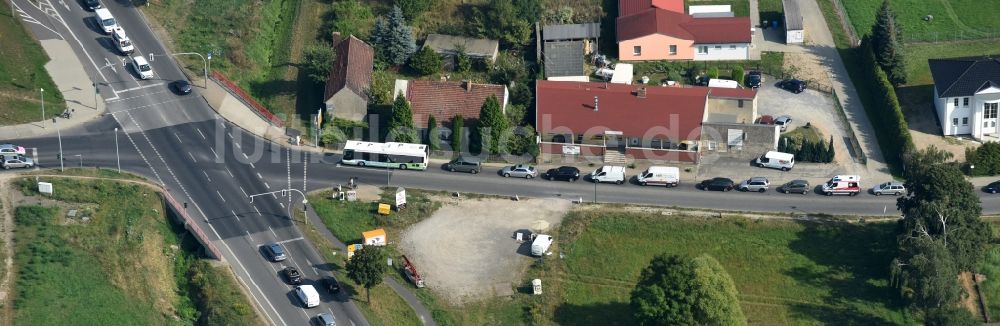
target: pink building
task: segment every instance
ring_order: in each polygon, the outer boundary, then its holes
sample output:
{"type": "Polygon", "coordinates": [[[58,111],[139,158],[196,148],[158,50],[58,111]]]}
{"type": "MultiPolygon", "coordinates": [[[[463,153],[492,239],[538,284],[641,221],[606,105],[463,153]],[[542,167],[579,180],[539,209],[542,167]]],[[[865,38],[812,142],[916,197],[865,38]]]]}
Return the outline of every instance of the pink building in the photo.
{"type": "Polygon", "coordinates": [[[617,20],[617,37],[619,49],[619,60],[624,61],[661,60],[749,60],[751,37],[751,22],[749,17],[710,17],[696,18],[684,13],[683,0],[620,0],[619,5],[620,14],[617,20]]]}

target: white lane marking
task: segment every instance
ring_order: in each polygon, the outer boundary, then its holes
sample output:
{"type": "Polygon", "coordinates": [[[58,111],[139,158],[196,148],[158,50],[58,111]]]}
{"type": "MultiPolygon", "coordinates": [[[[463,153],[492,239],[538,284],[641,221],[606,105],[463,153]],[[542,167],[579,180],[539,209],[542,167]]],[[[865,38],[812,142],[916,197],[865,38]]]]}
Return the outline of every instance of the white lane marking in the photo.
{"type": "Polygon", "coordinates": [[[191,152],[187,152],[191,158],[193,162],[197,162],[197,161],[191,152]]]}
{"type": "Polygon", "coordinates": [[[183,143],[183,142],[179,136],[179,134],[178,133],[174,133],[175,137],[178,141],[179,143],[183,143]]]}
{"type": "Polygon", "coordinates": [[[211,180],[209,176],[205,170],[202,170],[202,171],[206,178],[208,182],[211,182],[211,180]]]}
{"type": "MultiPolygon", "coordinates": [[[[119,94],[143,89],[147,88],[161,86],[166,84],[164,83],[156,83],[154,84],[149,84],[147,85],[134,87],[123,90],[117,91],[119,90],[115,90],[116,95],[119,94]]],[[[135,81],[138,83],[138,80],[135,81]]],[[[133,76],[133,80],[135,80],[133,76]]],[[[131,74],[128,75],[131,76],[131,74]]]]}
{"type": "Polygon", "coordinates": [[[206,136],[204,135],[200,129],[196,128],[196,130],[203,139],[207,140],[206,136]]]}
{"type": "Polygon", "coordinates": [[[256,206],[252,206],[257,213],[258,215],[262,215],[258,208],[256,206]]]}
{"type": "MultiPolygon", "coordinates": [[[[163,90],[165,91],[151,92],[145,92],[141,95],[134,96],[122,98],[118,98],[112,101],[113,100],[109,100],[106,102],[110,102],[123,101],[139,98],[146,97],[153,95],[155,95],[167,92],[167,91],[163,90]]],[[[108,63],[110,66],[110,62],[105,57],[105,59],[108,63]]],[[[114,68],[113,64],[111,67],[114,68]]]]}
{"type": "MultiPolygon", "coordinates": [[[[304,240],[304,238],[302,237],[298,237],[296,238],[279,241],[276,243],[283,244],[288,243],[290,242],[304,240]]],[[[308,262],[308,259],[307,260],[308,262]]]]}
{"type": "MultiPolygon", "coordinates": [[[[264,183],[266,187],[266,188],[270,189],[269,183],[268,185],[265,181],[264,183]]],[[[277,198],[276,195],[275,198],[277,198]]],[[[272,195],[274,195],[273,193],[272,195]]]]}
{"type": "Polygon", "coordinates": [[[313,270],[314,274],[318,276],[320,274],[318,270],[312,262],[307,258],[306,257],[306,262],[309,267],[313,270]]]}
{"type": "Polygon", "coordinates": [[[40,160],[38,159],[37,148],[32,148],[32,160],[34,163],[34,169],[39,169],[40,160]]]}
{"type": "Polygon", "coordinates": [[[279,205],[283,208],[285,207],[284,203],[280,203],[279,201],[279,205]]]}
{"type": "Polygon", "coordinates": [[[247,236],[250,241],[251,244],[255,244],[255,242],[252,237],[248,230],[245,230],[245,232],[247,236]]]}
{"type": "Polygon", "coordinates": [[[257,175],[259,179],[263,179],[260,173],[258,172],[255,174],[257,175]]]}
{"type": "Polygon", "coordinates": [[[279,238],[278,237],[277,235],[271,227],[272,226],[268,226],[268,228],[272,234],[273,234],[275,239],[279,238]]]}
{"type": "Polygon", "coordinates": [[[227,132],[227,136],[231,139],[233,139],[233,135],[232,137],[231,133],[227,132]]]}
{"type": "Polygon", "coordinates": [[[236,148],[241,149],[241,145],[239,143],[235,143],[235,142],[233,143],[236,148]]]}
{"type": "Polygon", "coordinates": [[[235,177],[234,176],[230,169],[229,170],[227,166],[226,169],[228,173],[231,177],[235,177]]]}
{"type": "Polygon", "coordinates": [[[252,169],[256,169],[254,164],[252,162],[248,164],[250,165],[252,169]]]}
{"type": "Polygon", "coordinates": [[[224,201],[222,202],[226,202],[225,198],[222,196],[220,191],[218,190],[217,189],[217,193],[219,197],[224,201]]]}
{"type": "Polygon", "coordinates": [[[163,104],[174,102],[178,102],[186,100],[184,99],[170,99],[167,100],[150,104],[124,109],[114,112],[114,114],[133,111],[144,109],[155,108],[163,104]]]}
{"type": "Polygon", "coordinates": [[[235,218],[236,218],[237,222],[239,222],[239,215],[233,210],[231,210],[232,213],[235,218]]]}
{"type": "Polygon", "coordinates": [[[245,153],[241,153],[244,157],[245,159],[249,159],[249,158],[245,153]]]}
{"type": "MultiPolygon", "coordinates": [[[[275,313],[282,325],[287,325],[287,324],[267,297],[263,295],[263,291],[256,282],[253,281],[248,271],[225,241],[220,241],[222,244],[230,254],[232,258],[247,276],[253,286],[257,290],[256,292],[250,291],[254,300],[259,306],[263,306],[258,298],[258,292],[263,299],[271,309],[275,313]]],[[[212,224],[207,224],[217,239],[222,239],[212,224]]],[[[238,277],[236,278],[245,288],[250,288],[245,282],[243,277],[238,277]]],[[[269,314],[264,314],[272,324],[276,324],[272,321],[269,314]]],[[[195,204],[199,211],[201,211],[199,207],[195,204]]],[[[202,216],[206,216],[201,212],[202,216]]]]}
{"type": "MultiPolygon", "coordinates": [[[[63,25],[70,34],[74,40],[78,43],[80,49],[85,49],[81,41],[77,37],[71,28],[67,25],[65,21],[56,10],[55,14],[57,18],[63,25]]],[[[108,81],[104,74],[90,55],[86,50],[81,51],[85,54],[99,75],[106,84],[108,81]]],[[[14,1],[11,1],[12,5],[16,6],[14,1]]]]}
{"type": "Polygon", "coordinates": [[[209,147],[211,151],[212,151],[214,156],[217,158],[219,157],[217,153],[214,149],[215,148],[209,147]]]}
{"type": "Polygon", "coordinates": [[[249,196],[242,187],[243,186],[239,186],[240,189],[243,193],[245,197],[249,197],[249,196]]]}

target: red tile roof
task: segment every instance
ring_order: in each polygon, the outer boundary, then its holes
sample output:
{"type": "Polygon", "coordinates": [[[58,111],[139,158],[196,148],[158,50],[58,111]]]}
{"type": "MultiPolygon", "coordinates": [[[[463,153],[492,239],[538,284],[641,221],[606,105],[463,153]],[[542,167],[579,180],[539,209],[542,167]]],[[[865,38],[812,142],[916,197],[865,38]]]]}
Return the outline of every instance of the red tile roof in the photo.
{"type": "Polygon", "coordinates": [[[618,9],[618,16],[621,17],[637,13],[650,8],[654,7],[682,13],[684,13],[684,0],[619,0],[618,9]]]}
{"type": "Polygon", "coordinates": [[[655,8],[651,8],[628,16],[620,16],[617,20],[617,38],[619,42],[657,33],[688,40],[692,40],[696,43],[702,44],[711,43],[751,43],[751,22],[749,17],[725,17],[697,18],[681,13],[655,8]]]}
{"type": "Polygon", "coordinates": [[[756,91],[751,89],[743,88],[709,88],[709,97],[714,98],[736,99],[751,100],[756,97],[756,91]]]}
{"type": "Polygon", "coordinates": [[[460,114],[466,119],[478,119],[482,105],[489,95],[495,95],[502,106],[506,103],[506,87],[502,85],[482,84],[471,83],[471,89],[466,89],[466,82],[460,81],[444,81],[412,80],[408,82],[406,97],[410,102],[414,120],[414,126],[418,128],[426,128],[428,116],[433,114],[439,123],[444,123],[451,120],[455,115],[460,114]]]}
{"type": "Polygon", "coordinates": [[[334,45],[335,57],[326,86],[324,100],[327,100],[342,89],[346,87],[356,94],[367,99],[367,93],[370,85],[373,68],[373,48],[352,35],[346,39],[334,45]]]}

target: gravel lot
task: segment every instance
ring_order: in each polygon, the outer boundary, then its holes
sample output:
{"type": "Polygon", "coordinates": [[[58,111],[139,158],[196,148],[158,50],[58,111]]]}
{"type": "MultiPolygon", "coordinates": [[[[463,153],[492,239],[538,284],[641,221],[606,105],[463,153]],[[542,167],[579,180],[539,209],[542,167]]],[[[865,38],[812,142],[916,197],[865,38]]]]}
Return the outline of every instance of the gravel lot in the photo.
{"type": "Polygon", "coordinates": [[[533,199],[517,201],[502,199],[471,199],[437,198],[445,203],[433,216],[413,226],[403,236],[399,247],[411,260],[424,278],[426,286],[446,298],[454,305],[502,294],[522,281],[522,274],[534,259],[524,254],[522,246],[512,237],[517,230],[530,228],[534,221],[544,220],[550,223],[550,231],[574,205],[570,201],[554,199],[533,199]]]}

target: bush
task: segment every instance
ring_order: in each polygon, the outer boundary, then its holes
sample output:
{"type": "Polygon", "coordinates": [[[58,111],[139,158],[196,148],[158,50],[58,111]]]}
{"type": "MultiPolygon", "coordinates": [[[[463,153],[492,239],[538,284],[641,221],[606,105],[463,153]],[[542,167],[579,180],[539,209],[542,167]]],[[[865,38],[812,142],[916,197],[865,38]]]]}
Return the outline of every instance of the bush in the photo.
{"type": "Polygon", "coordinates": [[[1000,174],[1000,143],[993,141],[983,143],[980,147],[974,149],[966,148],[966,156],[967,164],[972,168],[968,170],[972,176],[991,176],[1000,174]]]}
{"type": "Polygon", "coordinates": [[[743,85],[744,81],[744,76],[745,72],[742,66],[738,66],[732,69],[732,79],[736,81],[741,85],[743,85]]]}
{"type": "Polygon", "coordinates": [[[340,32],[343,38],[352,35],[363,40],[367,40],[371,29],[375,21],[375,17],[370,6],[363,4],[357,0],[349,0],[347,1],[337,1],[332,4],[332,9],[328,17],[324,20],[324,24],[322,27],[324,38],[329,37],[334,32],[340,32]]]}
{"type": "Polygon", "coordinates": [[[441,71],[442,64],[442,60],[441,56],[429,47],[423,47],[422,49],[416,52],[410,60],[410,68],[420,76],[425,76],[438,73],[441,71]]]}
{"type": "Polygon", "coordinates": [[[709,78],[712,79],[718,79],[719,77],[719,70],[717,67],[713,66],[714,67],[710,67],[707,72],[709,78]]]}
{"type": "Polygon", "coordinates": [[[302,68],[308,77],[314,82],[318,84],[322,84],[326,82],[330,74],[331,68],[335,59],[334,51],[332,46],[324,42],[317,42],[306,47],[303,54],[302,68]]]}

